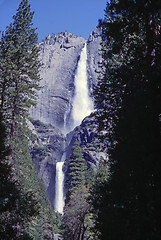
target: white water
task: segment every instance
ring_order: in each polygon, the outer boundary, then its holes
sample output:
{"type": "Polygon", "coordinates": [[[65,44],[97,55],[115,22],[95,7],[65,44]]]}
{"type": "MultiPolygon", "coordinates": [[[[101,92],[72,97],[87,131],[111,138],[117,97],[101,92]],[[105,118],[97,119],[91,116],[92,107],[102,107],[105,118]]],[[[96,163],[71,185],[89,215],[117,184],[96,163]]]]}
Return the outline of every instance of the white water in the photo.
{"type": "Polygon", "coordinates": [[[55,199],[55,211],[60,213],[63,214],[64,202],[64,193],[63,189],[64,183],[64,177],[63,168],[64,162],[57,162],[56,167],[56,181],[55,185],[56,183],[55,199]]]}
{"type": "Polygon", "coordinates": [[[74,129],[76,126],[80,125],[83,119],[90,114],[93,110],[93,104],[92,100],[89,96],[88,82],[87,69],[87,47],[86,42],[81,53],[79,63],[78,61],[78,66],[74,82],[75,86],[75,94],[73,99],[73,103],[72,116],[73,124],[72,128],[74,129]]]}
{"type": "MultiPolygon", "coordinates": [[[[92,100],[89,96],[88,84],[87,69],[87,48],[86,44],[85,44],[82,50],[78,64],[78,66],[74,82],[75,86],[75,92],[73,100],[72,118],[71,121],[73,122],[71,128],[66,131],[67,132],[74,129],[75,127],[80,125],[83,119],[90,114],[93,110],[93,104],[92,100]]],[[[63,214],[64,200],[64,193],[63,189],[64,185],[64,180],[63,165],[66,157],[65,152],[62,157],[61,162],[57,162],[56,167],[56,182],[55,203],[55,211],[60,213],[63,214]]]]}

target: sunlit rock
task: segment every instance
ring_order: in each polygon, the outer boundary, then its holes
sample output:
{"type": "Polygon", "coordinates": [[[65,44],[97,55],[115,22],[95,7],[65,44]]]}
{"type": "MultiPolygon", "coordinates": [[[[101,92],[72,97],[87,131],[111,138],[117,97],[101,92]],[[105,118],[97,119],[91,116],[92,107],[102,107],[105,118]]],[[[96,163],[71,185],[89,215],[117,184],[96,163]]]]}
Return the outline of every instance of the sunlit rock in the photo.
{"type": "Polygon", "coordinates": [[[80,53],[85,42],[86,41],[82,37],[78,37],[68,32],[53,35],[49,35],[44,41],[39,44],[41,49],[40,54],[40,58],[42,65],[40,73],[41,79],[41,89],[38,94],[37,106],[31,109],[31,115],[34,119],[38,119],[43,122],[58,127],[59,129],[63,129],[66,115],[71,109],[71,100],[73,96],[74,82],[74,78],[80,53]]]}
{"type": "MultiPolygon", "coordinates": [[[[79,125],[73,131],[73,129],[77,124],[72,123],[77,114],[82,112],[85,105],[92,100],[92,105],[88,109],[87,115],[89,115],[93,109],[94,98],[93,89],[97,82],[98,76],[99,76],[101,57],[100,49],[101,35],[101,30],[97,27],[86,42],[82,37],[76,36],[70,33],[66,32],[48,36],[44,41],[40,43],[40,58],[42,65],[40,73],[41,79],[41,88],[38,92],[37,105],[31,109],[30,114],[33,120],[33,127],[31,123],[30,129],[35,135],[31,148],[31,155],[36,166],[39,178],[43,180],[48,196],[53,207],[54,208],[56,188],[55,190],[56,176],[56,164],[61,161],[64,151],[66,154],[65,162],[68,159],[75,139],[79,139],[85,157],[89,165],[90,165],[96,170],[97,168],[101,157],[106,157],[101,149],[95,134],[97,131],[97,124],[96,120],[92,115],[88,117],[84,113],[79,121],[79,125]],[[84,94],[80,94],[77,103],[78,103],[76,108],[73,107],[76,90],[76,76],[80,61],[78,61],[82,58],[81,54],[84,50],[85,59],[86,89],[80,91],[86,92],[86,98],[84,94]],[[86,100],[84,105],[80,104],[85,98],[86,100]],[[73,109],[75,109],[75,115],[73,115],[73,109]],[[68,134],[66,139],[66,133],[68,134]]],[[[85,75],[84,75],[78,79],[84,84],[82,80],[85,75]]],[[[79,84],[78,90],[82,89],[79,84]]]]}
{"type": "MultiPolygon", "coordinates": [[[[69,125],[70,116],[72,108],[72,100],[74,93],[74,81],[79,60],[82,49],[84,46],[86,40],[81,37],[79,37],[67,32],[57,34],[49,35],[46,39],[40,43],[40,60],[42,63],[40,74],[41,78],[41,90],[37,92],[38,96],[37,103],[36,107],[32,108],[30,112],[31,117],[47,124],[51,124],[56,127],[63,131],[65,127],[65,125],[69,125]]],[[[93,93],[93,87],[96,83],[98,76],[99,63],[101,60],[100,50],[101,35],[101,31],[97,27],[94,32],[90,34],[90,36],[87,42],[87,72],[88,84],[90,95],[94,94],[93,93]]]]}

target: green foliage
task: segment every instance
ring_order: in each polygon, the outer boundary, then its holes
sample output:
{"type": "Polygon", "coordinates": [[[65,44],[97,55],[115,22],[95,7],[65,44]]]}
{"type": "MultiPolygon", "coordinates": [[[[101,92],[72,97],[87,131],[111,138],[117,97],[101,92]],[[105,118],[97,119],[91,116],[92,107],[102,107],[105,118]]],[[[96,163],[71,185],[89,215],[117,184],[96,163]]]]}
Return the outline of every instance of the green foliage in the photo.
{"type": "Polygon", "coordinates": [[[107,5],[105,18],[102,24],[103,30],[103,41],[102,45],[103,53],[103,74],[99,81],[95,91],[98,109],[99,130],[107,129],[107,136],[108,150],[110,166],[110,180],[104,182],[97,194],[102,197],[96,199],[95,197],[93,204],[96,211],[96,226],[101,234],[100,239],[154,239],[160,239],[159,201],[160,197],[160,182],[159,173],[161,152],[160,147],[161,141],[159,116],[161,112],[161,100],[160,95],[161,84],[160,80],[161,72],[160,68],[161,50],[161,33],[160,29],[161,21],[161,5],[159,1],[137,1],[121,0],[117,1],[112,1],[107,5]]]}
{"type": "Polygon", "coordinates": [[[20,183],[21,188],[23,189],[24,193],[30,191],[33,193],[33,197],[37,202],[37,208],[39,209],[39,213],[30,220],[30,222],[26,222],[26,228],[30,235],[34,239],[52,239],[53,233],[56,232],[60,232],[57,226],[58,224],[56,217],[48,199],[43,184],[40,179],[38,179],[36,171],[34,167],[30,153],[29,141],[30,141],[31,134],[28,130],[25,119],[22,125],[17,126],[15,130],[14,141],[12,144],[12,160],[14,163],[14,176],[20,183]],[[40,238],[36,238],[37,235],[40,238]]]}
{"type": "MultiPolygon", "coordinates": [[[[33,13],[31,12],[30,5],[27,0],[22,0],[16,14],[13,18],[13,22],[2,35],[0,43],[0,110],[6,127],[7,133],[6,141],[10,151],[8,164],[4,159],[0,167],[4,174],[1,177],[1,186],[3,194],[0,199],[1,207],[2,205],[0,222],[1,228],[1,239],[53,239],[54,231],[58,232],[57,221],[46,195],[43,185],[37,176],[32,161],[30,154],[30,139],[31,135],[28,130],[26,121],[28,116],[30,107],[35,104],[36,92],[39,88],[39,69],[40,65],[39,58],[39,50],[37,46],[37,35],[32,27],[32,23],[33,13]]],[[[0,147],[1,155],[4,158],[6,153],[3,144],[3,135],[0,147]]]]}
{"type": "Polygon", "coordinates": [[[64,235],[65,239],[72,239],[74,240],[79,239],[83,239],[83,236],[85,236],[86,227],[85,218],[87,214],[89,209],[89,205],[87,202],[88,192],[87,188],[83,185],[80,185],[79,188],[78,188],[71,192],[70,199],[66,205],[65,204],[63,221],[66,226],[66,230],[64,235]]]}
{"type": "Polygon", "coordinates": [[[94,223],[92,227],[91,226],[91,230],[98,238],[99,240],[100,234],[100,228],[98,218],[99,218],[99,214],[101,214],[101,218],[103,222],[106,221],[103,216],[104,216],[106,217],[107,216],[101,213],[103,212],[99,210],[98,209],[102,208],[102,201],[107,201],[107,199],[105,199],[106,187],[110,179],[110,174],[107,168],[107,164],[105,160],[102,158],[101,158],[99,163],[99,167],[94,178],[93,184],[92,185],[90,189],[89,203],[91,204],[91,209],[90,211],[93,215],[93,221],[94,223]],[[93,210],[96,209],[98,210],[99,211],[97,211],[93,210]]]}
{"type": "Polygon", "coordinates": [[[90,213],[90,205],[88,201],[89,195],[89,186],[88,181],[92,179],[92,171],[87,170],[87,164],[83,156],[82,150],[78,141],[76,141],[73,147],[72,153],[69,162],[67,178],[67,182],[68,192],[67,192],[63,218],[64,230],[64,239],[71,240],[94,239],[91,232],[91,226],[93,226],[93,220],[90,213]],[[89,171],[91,173],[91,177],[89,174],[89,171]]]}
{"type": "Polygon", "coordinates": [[[21,116],[28,115],[29,109],[35,102],[36,96],[36,92],[39,88],[39,79],[40,81],[39,72],[40,63],[38,59],[39,51],[37,44],[37,35],[34,28],[31,28],[32,24],[33,13],[30,10],[30,6],[27,0],[22,0],[20,4],[16,14],[13,18],[14,22],[7,28],[5,33],[3,33],[2,38],[0,42],[0,55],[1,59],[0,64],[0,89],[1,109],[5,118],[8,125],[8,131],[10,131],[11,138],[14,133],[15,124],[21,120],[21,116]]]}
{"type": "Polygon", "coordinates": [[[32,192],[28,192],[24,193],[21,189],[20,184],[14,179],[13,174],[13,166],[9,163],[8,158],[10,152],[5,145],[6,140],[5,129],[4,125],[2,123],[2,119],[0,114],[0,136],[1,140],[0,145],[0,173],[1,171],[0,180],[0,193],[1,191],[0,200],[0,233],[1,239],[25,239],[30,239],[29,235],[25,233],[26,230],[25,225],[27,221],[31,220],[31,217],[37,214],[38,210],[36,206],[37,201],[33,197],[32,192]]]}
{"type": "Polygon", "coordinates": [[[79,187],[80,184],[85,185],[86,183],[86,179],[87,165],[85,160],[83,156],[82,150],[78,141],[76,141],[73,147],[72,154],[71,154],[68,168],[67,179],[68,179],[67,182],[68,193],[70,196],[70,194],[75,188],[79,187]]]}

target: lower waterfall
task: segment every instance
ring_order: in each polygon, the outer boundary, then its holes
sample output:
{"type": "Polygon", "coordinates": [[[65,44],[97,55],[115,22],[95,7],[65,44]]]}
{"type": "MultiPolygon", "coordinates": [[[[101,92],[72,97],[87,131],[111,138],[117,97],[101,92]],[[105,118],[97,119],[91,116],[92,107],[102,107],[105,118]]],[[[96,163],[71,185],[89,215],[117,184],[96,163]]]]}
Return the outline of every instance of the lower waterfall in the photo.
{"type": "Polygon", "coordinates": [[[64,200],[64,193],[63,189],[64,185],[64,177],[63,168],[64,162],[57,162],[56,167],[56,180],[55,184],[56,186],[55,190],[56,188],[55,195],[55,205],[54,207],[56,212],[58,212],[62,214],[63,214],[64,200]]]}
{"type": "MultiPolygon", "coordinates": [[[[65,132],[69,132],[72,130],[77,126],[79,126],[84,118],[89,115],[93,110],[93,103],[91,98],[89,95],[88,83],[87,68],[87,47],[86,42],[81,52],[80,58],[79,60],[77,69],[74,82],[75,88],[75,93],[73,99],[73,104],[71,116],[70,121],[72,122],[68,124],[71,127],[65,132]]],[[[54,207],[56,212],[63,214],[64,200],[64,193],[63,189],[64,185],[64,179],[63,166],[65,159],[65,153],[64,153],[60,162],[57,162],[56,167],[56,185],[55,190],[56,188],[55,195],[55,202],[54,207]]]]}

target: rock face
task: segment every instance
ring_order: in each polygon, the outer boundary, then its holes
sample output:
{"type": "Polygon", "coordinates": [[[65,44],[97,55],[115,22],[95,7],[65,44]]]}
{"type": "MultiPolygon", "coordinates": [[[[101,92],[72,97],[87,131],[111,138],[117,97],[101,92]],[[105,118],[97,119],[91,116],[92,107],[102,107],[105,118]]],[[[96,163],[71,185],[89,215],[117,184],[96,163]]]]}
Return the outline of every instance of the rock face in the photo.
{"type": "Polygon", "coordinates": [[[96,85],[99,74],[100,68],[100,64],[102,60],[101,53],[101,43],[100,45],[102,38],[101,40],[101,35],[102,31],[100,27],[99,29],[98,26],[90,35],[88,40],[87,43],[87,49],[88,53],[87,58],[87,62],[88,66],[87,67],[89,84],[89,88],[91,93],[93,93],[93,89],[94,85],[96,85]]]}
{"type": "MultiPolygon", "coordinates": [[[[42,123],[51,124],[58,128],[63,132],[66,124],[67,125],[72,107],[72,100],[74,93],[74,79],[81,51],[85,43],[85,39],[76,36],[67,32],[54,35],[49,35],[44,41],[40,43],[40,59],[43,64],[40,73],[41,79],[41,85],[42,89],[38,93],[38,97],[37,106],[31,109],[31,117],[35,119],[39,119],[42,123]]],[[[101,37],[100,36],[101,32],[97,27],[94,32],[90,36],[87,42],[87,55],[88,59],[87,62],[88,76],[90,92],[92,94],[93,85],[96,83],[97,75],[96,70],[98,70],[98,63],[101,59],[99,53],[101,37]]]]}
{"type": "Polygon", "coordinates": [[[51,125],[47,125],[43,123],[38,120],[31,122],[30,124],[30,128],[32,132],[33,136],[31,146],[31,154],[33,161],[35,164],[37,170],[38,176],[43,182],[50,201],[52,205],[53,207],[54,205],[55,193],[55,184],[56,162],[60,160],[63,154],[63,152],[65,144],[65,138],[63,134],[59,130],[55,128],[51,125]]]}
{"type": "MultiPolygon", "coordinates": [[[[81,37],[79,37],[67,32],[47,36],[44,41],[40,43],[40,58],[42,65],[40,73],[41,79],[41,89],[38,93],[37,106],[31,109],[30,114],[33,120],[32,125],[30,122],[30,128],[35,136],[32,142],[31,153],[34,162],[36,166],[39,178],[43,180],[49,198],[52,205],[54,205],[55,191],[55,183],[56,163],[61,160],[64,150],[68,159],[75,139],[79,140],[83,150],[84,155],[88,163],[95,169],[98,167],[100,157],[104,155],[97,141],[97,138],[95,134],[97,130],[97,123],[94,115],[85,118],[81,125],[77,127],[71,132],[66,137],[64,131],[65,127],[68,123],[72,106],[72,99],[74,95],[75,86],[74,85],[74,80],[81,51],[86,41],[81,37]]],[[[88,84],[90,94],[94,99],[93,92],[93,88],[97,81],[99,69],[99,62],[101,62],[100,48],[101,36],[101,30],[97,27],[87,40],[87,62],[88,84]]]]}
{"type": "Polygon", "coordinates": [[[49,35],[44,41],[40,43],[40,59],[43,63],[40,74],[41,78],[41,85],[42,89],[38,93],[38,99],[37,106],[31,110],[31,115],[34,119],[38,119],[44,123],[51,124],[59,129],[63,130],[67,115],[71,108],[71,100],[73,96],[74,92],[74,79],[75,73],[77,66],[78,60],[85,41],[82,37],[78,37],[68,32],[58,34],[54,35],[49,35]]]}
{"type": "Polygon", "coordinates": [[[100,160],[102,158],[107,160],[109,158],[106,154],[106,143],[102,142],[100,143],[97,132],[98,124],[95,114],[96,113],[91,113],[91,115],[87,117],[82,121],[81,125],[77,127],[71,132],[67,135],[67,139],[66,156],[66,163],[65,172],[67,169],[69,159],[72,149],[72,147],[75,141],[78,140],[82,149],[84,157],[87,161],[87,165],[92,167],[95,171],[98,169],[100,160]]]}
{"type": "Polygon", "coordinates": [[[84,157],[89,165],[95,170],[97,170],[99,166],[100,159],[103,158],[103,159],[107,159],[107,157],[105,152],[106,145],[102,142],[101,144],[98,138],[97,132],[98,124],[97,120],[94,113],[84,119],[81,124],[75,131],[74,137],[79,141],[83,151],[84,157]]]}

